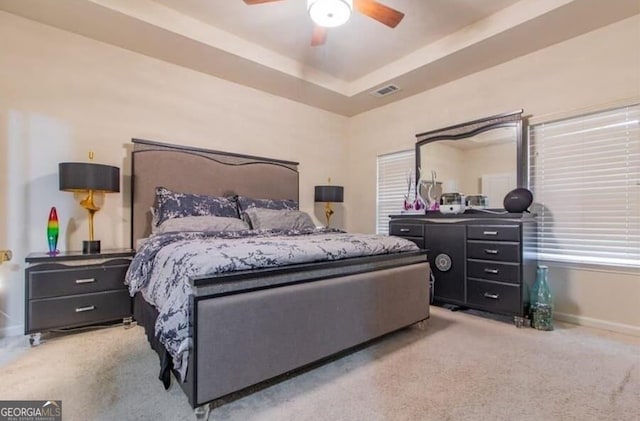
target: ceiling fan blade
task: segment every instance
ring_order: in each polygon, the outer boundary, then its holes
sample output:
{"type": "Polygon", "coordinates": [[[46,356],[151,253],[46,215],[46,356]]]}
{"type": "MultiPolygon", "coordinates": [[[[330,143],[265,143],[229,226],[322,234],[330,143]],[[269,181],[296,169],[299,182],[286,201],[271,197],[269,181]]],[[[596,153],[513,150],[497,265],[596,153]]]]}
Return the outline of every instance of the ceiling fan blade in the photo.
{"type": "Polygon", "coordinates": [[[251,5],[265,3],[280,1],[282,0],[244,0],[244,1],[247,5],[251,5]]]}
{"type": "Polygon", "coordinates": [[[392,28],[396,27],[404,17],[404,13],[401,12],[373,0],[354,0],[353,4],[356,10],[363,14],[384,24],[392,28]]]}
{"type": "Polygon", "coordinates": [[[315,25],[313,30],[311,42],[311,46],[319,46],[325,44],[328,31],[328,28],[317,25],[315,25]]]}

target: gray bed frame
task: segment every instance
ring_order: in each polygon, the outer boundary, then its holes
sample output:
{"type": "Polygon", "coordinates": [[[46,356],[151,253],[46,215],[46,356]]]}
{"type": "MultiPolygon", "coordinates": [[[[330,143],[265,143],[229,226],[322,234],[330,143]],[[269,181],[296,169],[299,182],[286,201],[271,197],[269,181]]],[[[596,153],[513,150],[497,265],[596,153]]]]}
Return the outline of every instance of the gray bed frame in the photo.
{"type": "MultiPolygon", "coordinates": [[[[180,384],[197,416],[208,416],[209,404],[249,390],[256,385],[301,368],[401,328],[426,320],[429,316],[429,268],[425,251],[374,256],[235,273],[191,280],[194,293],[190,301],[192,347],[189,354],[189,366],[185,381],[180,384]]],[[[148,237],[150,228],[150,208],[153,204],[155,186],[163,186],[173,190],[212,195],[239,195],[262,198],[298,200],[298,164],[294,162],[213,151],[142,140],[133,138],[132,169],[132,246],[138,239],[148,237]]]]}

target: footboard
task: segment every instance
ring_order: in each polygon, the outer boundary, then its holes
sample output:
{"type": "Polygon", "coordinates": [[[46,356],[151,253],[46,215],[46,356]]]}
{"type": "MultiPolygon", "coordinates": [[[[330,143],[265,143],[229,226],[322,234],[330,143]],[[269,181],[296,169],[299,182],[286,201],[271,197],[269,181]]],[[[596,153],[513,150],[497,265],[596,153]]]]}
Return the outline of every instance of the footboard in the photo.
{"type": "Polygon", "coordinates": [[[190,365],[186,382],[181,385],[187,394],[191,405],[195,407],[256,384],[427,318],[429,314],[429,268],[425,258],[421,262],[373,271],[323,279],[237,293],[231,292],[213,297],[194,296],[192,303],[193,346],[189,357],[190,365]]]}

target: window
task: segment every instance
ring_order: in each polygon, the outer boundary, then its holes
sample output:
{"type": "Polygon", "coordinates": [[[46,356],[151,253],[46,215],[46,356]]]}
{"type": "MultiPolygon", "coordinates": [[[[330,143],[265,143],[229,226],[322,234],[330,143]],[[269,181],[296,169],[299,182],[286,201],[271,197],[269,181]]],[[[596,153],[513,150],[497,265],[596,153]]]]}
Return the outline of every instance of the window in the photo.
{"type": "Polygon", "coordinates": [[[415,164],[415,154],[413,150],[408,150],[395,153],[378,156],[377,161],[377,225],[376,232],[379,234],[388,234],[388,227],[389,219],[388,215],[393,214],[398,214],[402,208],[404,197],[407,192],[407,179],[409,174],[413,176],[415,164]]]}
{"type": "Polygon", "coordinates": [[[530,186],[538,207],[537,247],[540,259],[549,260],[622,266],[640,266],[640,104],[628,106],[530,126],[530,163],[529,168],[530,186]]]}

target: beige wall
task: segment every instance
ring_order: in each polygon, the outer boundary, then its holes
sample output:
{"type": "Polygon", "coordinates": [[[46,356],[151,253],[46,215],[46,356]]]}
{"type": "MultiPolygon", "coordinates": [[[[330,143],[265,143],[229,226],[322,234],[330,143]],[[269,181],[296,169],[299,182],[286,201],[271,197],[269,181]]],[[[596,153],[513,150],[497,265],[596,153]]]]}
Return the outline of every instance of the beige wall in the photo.
{"type": "MultiPolygon", "coordinates": [[[[349,161],[352,169],[346,188],[350,193],[346,211],[348,230],[358,232],[375,232],[376,173],[376,155],[414,147],[415,134],[483,117],[512,111],[523,108],[526,115],[538,116],[578,109],[634,96],[640,96],[640,15],[614,24],[400,101],[353,117],[349,122],[349,161]]],[[[551,268],[551,277],[556,294],[557,311],[586,319],[591,318],[625,325],[640,334],[640,277],[637,271],[626,273],[594,272],[577,269],[551,268]]]]}
{"type": "Polygon", "coordinates": [[[88,229],[85,213],[69,193],[59,192],[57,185],[57,166],[60,161],[86,160],[88,151],[94,151],[98,162],[120,167],[124,177],[122,193],[107,195],[104,208],[96,215],[96,235],[105,249],[129,245],[129,216],[128,187],[130,138],[135,137],[296,161],[300,162],[301,209],[314,212],[313,185],[326,183],[328,175],[336,185],[345,183],[346,153],[345,148],[346,118],[85,38],[0,12],[0,152],[0,190],[2,202],[0,237],[0,248],[11,248],[15,252],[13,264],[0,266],[0,337],[4,328],[14,332],[23,324],[24,295],[23,262],[27,251],[46,251],[46,220],[51,206],[57,206],[62,232],[59,246],[63,249],[79,249],[88,229]]]}

